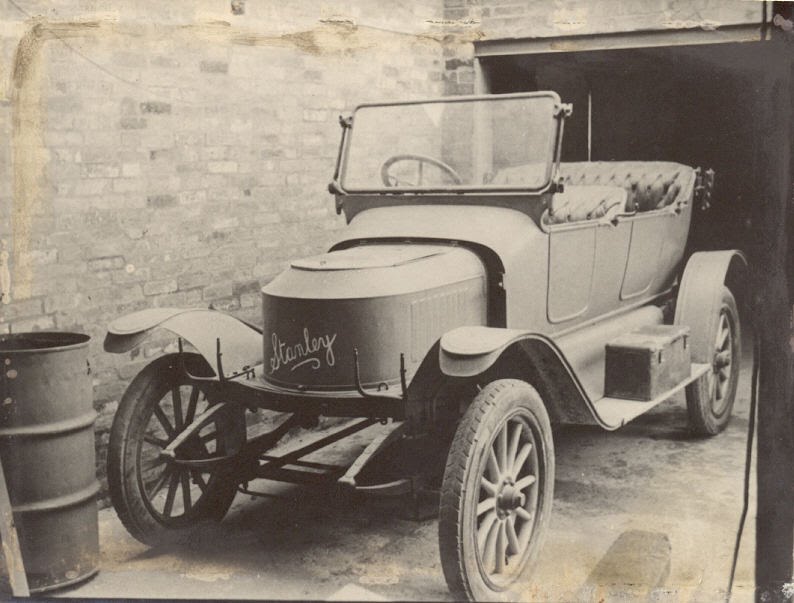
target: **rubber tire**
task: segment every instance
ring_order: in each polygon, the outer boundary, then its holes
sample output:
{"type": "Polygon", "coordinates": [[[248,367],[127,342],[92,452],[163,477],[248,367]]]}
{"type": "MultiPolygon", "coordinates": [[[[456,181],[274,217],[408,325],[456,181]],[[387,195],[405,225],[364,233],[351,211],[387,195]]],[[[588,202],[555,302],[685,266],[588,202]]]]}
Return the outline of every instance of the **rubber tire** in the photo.
{"type": "MultiPolygon", "coordinates": [[[[224,517],[235,497],[237,484],[218,476],[212,476],[207,485],[207,490],[196,503],[189,516],[171,525],[166,525],[149,511],[140,488],[136,467],[138,442],[134,439],[148,421],[151,407],[162,400],[162,394],[180,376],[176,362],[177,354],[171,354],[159,358],[148,365],[133,379],[123,396],[111,427],[107,460],[107,471],[109,491],[112,503],[122,523],[132,536],[146,545],[155,546],[183,541],[198,525],[210,521],[219,521],[224,517]]],[[[245,418],[242,412],[231,414],[225,432],[226,446],[238,446],[245,440],[245,418]]],[[[208,368],[203,358],[195,354],[185,354],[192,373],[201,374],[199,370],[208,368]]]]}
{"type": "Polygon", "coordinates": [[[547,411],[537,391],[526,382],[510,379],[502,379],[487,384],[477,395],[459,422],[449,454],[442,484],[439,517],[439,547],[443,571],[449,588],[456,600],[483,601],[514,601],[526,598],[525,583],[530,574],[542,546],[551,513],[555,468],[555,460],[551,426],[547,411]],[[472,522],[466,520],[467,511],[472,505],[476,508],[481,461],[503,419],[512,411],[519,408],[529,412],[532,419],[535,442],[543,447],[538,456],[540,469],[538,476],[541,490],[538,496],[537,519],[524,566],[513,582],[503,590],[494,590],[482,579],[474,550],[476,535],[472,522]]]}
{"type": "MultiPolygon", "coordinates": [[[[728,384],[727,402],[721,414],[717,415],[713,411],[707,378],[703,377],[697,380],[686,388],[686,397],[690,428],[695,433],[699,435],[713,436],[723,431],[729,423],[736,394],[741,362],[741,338],[739,314],[734,296],[727,287],[723,287],[719,313],[726,313],[731,324],[733,333],[731,374],[728,384]]],[[[708,342],[714,342],[717,336],[717,330],[719,326],[719,314],[709,334],[708,342]]]]}

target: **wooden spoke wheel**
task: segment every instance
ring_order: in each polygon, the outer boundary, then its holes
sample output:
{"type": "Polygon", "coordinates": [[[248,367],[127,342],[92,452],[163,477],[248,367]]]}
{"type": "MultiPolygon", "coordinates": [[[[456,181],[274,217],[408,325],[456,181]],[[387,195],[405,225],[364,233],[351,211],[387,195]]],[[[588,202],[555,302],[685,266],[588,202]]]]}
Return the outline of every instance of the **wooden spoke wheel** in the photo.
{"type": "MultiPolygon", "coordinates": [[[[199,381],[193,381],[177,366],[175,354],[160,358],[146,367],[131,383],[120,404],[111,430],[108,455],[108,480],[112,502],[123,524],[135,538],[146,544],[155,545],[183,536],[185,531],[204,521],[222,519],[232,502],[237,488],[236,482],[221,474],[185,466],[161,454],[177,435],[209,407],[206,385],[199,381]]],[[[180,446],[175,457],[179,460],[194,460],[225,456],[236,452],[245,441],[245,421],[242,409],[230,406],[220,413],[180,446]]],[[[200,356],[186,353],[186,363],[192,374],[206,373],[208,368],[200,356]]]]}
{"type": "Polygon", "coordinates": [[[444,575],[454,596],[467,600],[516,600],[521,594],[542,542],[550,512],[553,495],[554,456],[550,422],[540,396],[529,384],[514,380],[498,380],[487,385],[476,397],[460,422],[452,444],[442,486],[439,525],[439,542],[444,575]]]}
{"type": "Polygon", "coordinates": [[[695,432],[705,435],[714,435],[722,431],[727,425],[730,419],[736,393],[740,366],[740,329],[739,316],[735,300],[729,289],[723,288],[721,303],[710,332],[706,334],[709,357],[702,359],[711,363],[711,368],[703,377],[687,387],[686,395],[690,424],[695,432]]]}

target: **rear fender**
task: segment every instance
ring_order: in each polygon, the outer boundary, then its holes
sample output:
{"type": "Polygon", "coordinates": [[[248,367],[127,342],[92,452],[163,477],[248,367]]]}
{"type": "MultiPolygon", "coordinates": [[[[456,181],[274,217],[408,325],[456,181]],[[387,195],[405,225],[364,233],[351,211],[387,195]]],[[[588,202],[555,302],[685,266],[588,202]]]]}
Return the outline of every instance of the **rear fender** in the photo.
{"type": "Polygon", "coordinates": [[[156,328],[164,328],[190,343],[208,363],[215,376],[229,377],[262,363],[263,353],[263,343],[261,331],[249,324],[227,314],[212,310],[196,309],[154,308],[132,313],[116,319],[110,323],[104,342],[104,350],[113,353],[123,353],[138,347],[156,328]]]}
{"type": "Polygon", "coordinates": [[[554,341],[540,334],[519,330],[475,326],[457,328],[445,334],[440,341],[439,363],[441,372],[450,377],[473,378],[488,372],[488,379],[507,377],[519,378],[530,382],[540,393],[552,420],[557,423],[594,424],[609,428],[598,416],[590,399],[566,358],[554,341]]]}
{"type": "Polygon", "coordinates": [[[746,305],[745,287],[748,265],[746,257],[742,252],[735,250],[695,252],[687,262],[677,296],[674,323],[689,326],[692,358],[693,362],[706,362],[710,364],[713,360],[713,350],[709,349],[710,341],[708,334],[713,332],[715,322],[718,318],[723,286],[727,286],[735,296],[741,311],[746,305]]]}

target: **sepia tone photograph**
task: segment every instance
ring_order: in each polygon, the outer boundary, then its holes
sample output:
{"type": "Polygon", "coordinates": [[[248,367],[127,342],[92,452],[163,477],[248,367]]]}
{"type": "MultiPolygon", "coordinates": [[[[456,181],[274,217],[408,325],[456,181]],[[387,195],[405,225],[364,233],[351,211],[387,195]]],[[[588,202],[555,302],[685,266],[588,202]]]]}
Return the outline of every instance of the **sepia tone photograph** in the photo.
{"type": "Polygon", "coordinates": [[[789,602],[794,593],[794,3],[753,0],[180,0],[1,0],[0,19],[0,598],[391,601],[662,602],[789,602]]]}

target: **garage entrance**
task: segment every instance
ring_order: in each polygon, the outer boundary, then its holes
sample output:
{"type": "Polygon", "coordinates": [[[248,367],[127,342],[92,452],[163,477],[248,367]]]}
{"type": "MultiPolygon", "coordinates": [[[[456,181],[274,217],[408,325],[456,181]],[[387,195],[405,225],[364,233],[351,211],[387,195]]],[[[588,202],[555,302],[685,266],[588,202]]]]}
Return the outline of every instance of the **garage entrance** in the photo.
{"type": "Polygon", "coordinates": [[[753,199],[757,197],[754,163],[760,135],[754,115],[754,94],[759,82],[756,68],[759,43],[730,43],[629,49],[486,56],[479,59],[483,82],[488,93],[503,93],[549,89],[557,91],[563,100],[574,105],[573,115],[566,121],[562,161],[672,161],[716,171],[712,210],[694,214],[692,243],[699,249],[737,247],[747,250],[752,246],[753,199]]]}
{"type": "MultiPolygon", "coordinates": [[[[794,494],[792,418],[792,310],[794,299],[794,259],[791,252],[792,228],[792,97],[793,36],[775,28],[779,21],[767,20],[765,10],[763,22],[724,43],[700,43],[702,30],[683,33],[668,43],[642,44],[655,36],[639,34],[618,50],[609,36],[580,39],[483,42],[475,46],[477,83],[481,92],[502,93],[550,89],[575,106],[573,115],[566,122],[562,161],[667,160],[715,171],[716,175],[710,210],[694,212],[689,251],[737,247],[747,253],[752,267],[746,306],[759,334],[755,357],[761,361],[758,385],[758,436],[756,538],[756,600],[784,600],[783,585],[791,580],[794,539],[794,513],[789,502],[794,494]]],[[[791,9],[774,2],[772,14],[790,19],[791,9]]]]}

